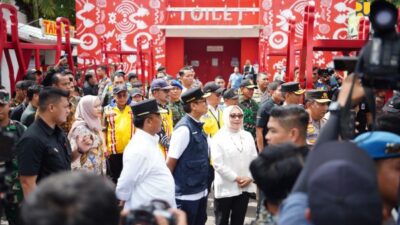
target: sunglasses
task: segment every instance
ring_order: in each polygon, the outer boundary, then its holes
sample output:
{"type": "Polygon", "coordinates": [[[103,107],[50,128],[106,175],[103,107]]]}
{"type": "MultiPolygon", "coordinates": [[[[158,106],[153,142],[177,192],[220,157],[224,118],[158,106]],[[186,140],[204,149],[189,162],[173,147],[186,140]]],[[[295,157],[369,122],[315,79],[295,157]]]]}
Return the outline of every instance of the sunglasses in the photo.
{"type": "Polygon", "coordinates": [[[243,118],[243,114],[230,114],[230,116],[229,114],[230,118],[235,119],[235,118],[242,119],[243,118]]]}

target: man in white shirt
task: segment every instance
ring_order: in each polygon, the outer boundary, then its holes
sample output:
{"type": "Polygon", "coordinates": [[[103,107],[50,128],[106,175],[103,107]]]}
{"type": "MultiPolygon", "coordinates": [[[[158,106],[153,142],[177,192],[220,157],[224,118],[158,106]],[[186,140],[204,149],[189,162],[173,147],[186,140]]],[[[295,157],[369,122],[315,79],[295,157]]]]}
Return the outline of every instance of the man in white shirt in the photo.
{"type": "Polygon", "coordinates": [[[181,96],[181,100],[183,104],[184,109],[187,114],[176,124],[175,129],[171,137],[170,147],[167,159],[167,165],[173,174],[175,181],[175,191],[177,207],[186,212],[188,220],[188,225],[204,225],[207,219],[206,208],[207,210],[207,197],[208,193],[207,189],[209,180],[210,171],[209,150],[207,137],[203,130],[203,124],[199,118],[206,113],[208,109],[204,95],[200,88],[190,89],[181,96]]]}
{"type": "Polygon", "coordinates": [[[139,208],[142,205],[148,205],[153,199],[163,200],[169,203],[171,207],[176,207],[174,190],[175,186],[173,177],[170,171],[167,167],[163,156],[158,147],[158,137],[157,133],[161,130],[161,110],[158,108],[156,100],[145,100],[132,107],[132,111],[134,115],[134,124],[137,129],[131,140],[125,149],[123,157],[123,168],[117,183],[116,192],[118,199],[125,202],[124,210],[139,208]]]}

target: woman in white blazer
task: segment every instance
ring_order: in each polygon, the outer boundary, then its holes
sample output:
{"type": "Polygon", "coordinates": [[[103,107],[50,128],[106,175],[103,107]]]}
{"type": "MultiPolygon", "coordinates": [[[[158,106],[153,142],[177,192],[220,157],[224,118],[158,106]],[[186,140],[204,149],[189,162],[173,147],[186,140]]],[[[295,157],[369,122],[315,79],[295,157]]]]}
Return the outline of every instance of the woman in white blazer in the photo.
{"type": "Polygon", "coordinates": [[[243,112],[239,106],[233,105],[224,109],[223,113],[224,125],[212,139],[211,144],[211,157],[215,171],[214,188],[214,210],[216,221],[216,225],[243,225],[249,200],[249,193],[255,193],[256,187],[251,176],[249,168],[251,161],[257,157],[257,152],[254,140],[251,134],[243,129],[243,112]]]}

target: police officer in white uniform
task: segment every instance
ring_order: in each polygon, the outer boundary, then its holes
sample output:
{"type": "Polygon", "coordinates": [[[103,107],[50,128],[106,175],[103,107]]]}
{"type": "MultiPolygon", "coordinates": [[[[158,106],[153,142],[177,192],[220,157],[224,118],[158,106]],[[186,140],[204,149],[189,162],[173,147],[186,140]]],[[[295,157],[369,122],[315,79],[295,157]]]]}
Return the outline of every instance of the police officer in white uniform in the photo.
{"type": "Polygon", "coordinates": [[[157,134],[161,129],[161,118],[160,113],[162,113],[158,108],[156,100],[145,100],[133,106],[132,111],[134,115],[134,123],[136,130],[134,135],[125,149],[123,157],[123,169],[117,183],[116,192],[118,199],[125,202],[124,210],[134,209],[150,203],[154,199],[166,201],[172,207],[176,207],[175,198],[175,188],[174,179],[170,171],[167,167],[163,156],[158,147],[158,141],[159,137],[157,134]]]}

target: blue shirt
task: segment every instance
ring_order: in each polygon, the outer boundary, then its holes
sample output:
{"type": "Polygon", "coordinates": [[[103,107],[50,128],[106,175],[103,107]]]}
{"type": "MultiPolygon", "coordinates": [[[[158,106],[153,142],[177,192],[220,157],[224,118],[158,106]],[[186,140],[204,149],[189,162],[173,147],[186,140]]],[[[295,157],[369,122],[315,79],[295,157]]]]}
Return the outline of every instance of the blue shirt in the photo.
{"type": "Polygon", "coordinates": [[[239,73],[232,73],[230,76],[229,81],[231,84],[231,88],[236,90],[240,88],[240,84],[243,78],[243,77],[244,76],[239,73]]]}
{"type": "Polygon", "coordinates": [[[305,217],[305,211],[308,207],[308,197],[306,193],[298,192],[296,192],[291,194],[285,199],[280,207],[278,222],[278,225],[311,225],[311,224],[305,217]]]}

